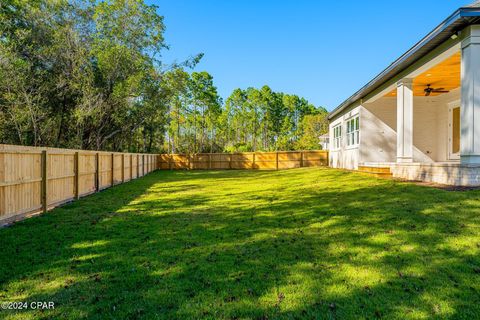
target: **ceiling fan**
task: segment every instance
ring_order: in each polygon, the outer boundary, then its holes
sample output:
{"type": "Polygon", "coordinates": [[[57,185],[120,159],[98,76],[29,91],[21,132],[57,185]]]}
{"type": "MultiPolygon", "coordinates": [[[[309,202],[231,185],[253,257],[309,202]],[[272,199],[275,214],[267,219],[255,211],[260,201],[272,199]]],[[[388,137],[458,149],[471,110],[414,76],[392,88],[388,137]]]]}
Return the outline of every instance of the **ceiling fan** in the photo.
{"type": "Polygon", "coordinates": [[[450,91],[443,89],[445,88],[431,88],[431,84],[427,84],[427,88],[424,89],[425,95],[425,96],[429,96],[432,93],[447,93],[450,91]]]}

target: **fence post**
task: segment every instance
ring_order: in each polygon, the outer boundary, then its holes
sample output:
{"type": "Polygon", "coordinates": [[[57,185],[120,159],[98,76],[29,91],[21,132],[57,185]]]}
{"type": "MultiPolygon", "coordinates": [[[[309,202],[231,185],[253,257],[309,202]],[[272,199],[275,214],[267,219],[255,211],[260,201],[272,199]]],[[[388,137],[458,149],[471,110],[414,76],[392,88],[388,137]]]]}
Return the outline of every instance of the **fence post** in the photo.
{"type": "Polygon", "coordinates": [[[42,210],[44,213],[47,212],[48,206],[48,168],[47,170],[48,165],[47,162],[48,154],[46,150],[44,150],[43,149],[41,158],[42,172],[42,210]]]}
{"type": "Polygon", "coordinates": [[[145,174],[145,156],[146,155],[142,154],[142,176],[146,175],[145,174]]]}
{"type": "Polygon", "coordinates": [[[278,151],[276,151],[276,170],[280,169],[279,168],[279,162],[278,151]]]}
{"type": "Polygon", "coordinates": [[[96,153],[95,156],[95,191],[98,192],[100,188],[100,176],[99,169],[100,171],[99,158],[99,153],[96,153]]]}
{"type": "Polygon", "coordinates": [[[252,165],[252,169],[255,169],[255,158],[256,154],[257,153],[253,152],[253,158],[252,165]]]}
{"type": "Polygon", "coordinates": [[[77,201],[79,198],[79,181],[80,177],[79,166],[79,152],[75,152],[74,159],[74,169],[75,173],[74,180],[75,198],[77,201]]]}
{"type": "Polygon", "coordinates": [[[125,181],[125,173],[124,175],[125,169],[125,154],[122,153],[122,183],[126,182],[125,181]]]}
{"type": "Polygon", "coordinates": [[[229,156],[229,169],[232,169],[232,153],[230,153],[229,156]]]}
{"type": "Polygon", "coordinates": [[[300,163],[300,167],[303,167],[304,165],[304,153],[302,150],[301,152],[300,156],[301,154],[300,163]]]}
{"type": "Polygon", "coordinates": [[[111,155],[111,186],[114,186],[114,158],[115,156],[113,152],[111,155]]]}
{"type": "Polygon", "coordinates": [[[168,157],[168,164],[169,170],[172,170],[172,154],[169,154],[168,157]]]}
{"type": "Polygon", "coordinates": [[[211,163],[211,153],[208,154],[208,158],[209,164],[208,165],[208,169],[211,170],[211,166],[212,168],[211,163]]]}
{"type": "Polygon", "coordinates": [[[130,180],[133,180],[133,156],[134,155],[130,154],[130,180]]]}
{"type": "Polygon", "coordinates": [[[140,177],[139,176],[139,156],[137,153],[136,158],[136,178],[140,177]]]}

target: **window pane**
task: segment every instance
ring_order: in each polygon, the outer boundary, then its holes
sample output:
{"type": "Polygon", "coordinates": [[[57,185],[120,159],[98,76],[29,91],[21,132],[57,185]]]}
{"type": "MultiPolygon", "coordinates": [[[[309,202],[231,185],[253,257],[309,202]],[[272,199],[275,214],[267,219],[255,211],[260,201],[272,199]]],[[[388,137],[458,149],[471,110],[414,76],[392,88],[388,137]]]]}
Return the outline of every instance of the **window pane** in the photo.
{"type": "Polygon", "coordinates": [[[359,130],[359,117],[357,117],[356,120],[356,130],[359,130]]]}

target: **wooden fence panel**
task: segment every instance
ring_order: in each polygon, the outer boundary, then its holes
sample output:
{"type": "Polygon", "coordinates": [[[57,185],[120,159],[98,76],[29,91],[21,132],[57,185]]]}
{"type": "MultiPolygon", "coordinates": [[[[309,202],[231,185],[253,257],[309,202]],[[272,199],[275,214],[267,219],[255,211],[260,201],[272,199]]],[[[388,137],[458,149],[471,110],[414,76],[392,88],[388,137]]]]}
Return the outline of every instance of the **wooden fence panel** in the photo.
{"type": "Polygon", "coordinates": [[[168,154],[160,154],[158,158],[159,164],[159,169],[164,170],[171,169],[170,165],[172,164],[172,156],[168,154]]]}
{"type": "Polygon", "coordinates": [[[278,169],[286,169],[299,168],[303,165],[301,163],[301,159],[302,155],[301,152],[279,152],[278,155],[278,169]]]}
{"type": "Polygon", "coordinates": [[[276,152],[267,152],[263,153],[256,153],[255,165],[255,169],[259,169],[274,170],[276,169],[276,152]]]}
{"type": "Polygon", "coordinates": [[[191,169],[208,169],[209,167],[209,159],[207,154],[195,154],[191,156],[191,169]]]}
{"type": "Polygon", "coordinates": [[[140,177],[144,175],[144,159],[143,155],[139,155],[138,158],[138,176],[140,177]]]}
{"type": "Polygon", "coordinates": [[[230,169],[230,159],[231,155],[229,154],[211,154],[211,169],[230,169]]]}
{"type": "Polygon", "coordinates": [[[157,155],[144,155],[102,152],[48,148],[42,148],[6,145],[0,145],[0,225],[17,219],[25,215],[40,212],[97,191],[97,179],[98,181],[98,190],[112,186],[112,181],[116,184],[139,177],[139,172],[149,173],[157,168],[157,155]],[[145,158],[145,168],[138,166],[138,159],[145,158]]]}
{"type": "Polygon", "coordinates": [[[217,153],[212,154],[204,153],[188,155],[186,154],[162,154],[158,156],[158,169],[162,170],[211,169],[217,170],[222,169],[249,169],[272,170],[298,168],[306,166],[328,166],[328,151],[279,151],[277,152],[255,152],[235,153],[231,154],[227,153],[217,153]]]}
{"type": "Polygon", "coordinates": [[[95,192],[95,177],[96,173],[95,158],[95,153],[90,153],[84,154],[80,153],[79,156],[79,196],[87,195],[95,192]]]}
{"type": "Polygon", "coordinates": [[[123,172],[123,182],[130,181],[131,179],[131,173],[130,169],[131,165],[130,162],[131,158],[129,154],[124,154],[122,155],[123,159],[123,165],[124,163],[123,172]]]}
{"type": "Polygon", "coordinates": [[[174,154],[176,155],[172,155],[173,167],[172,169],[188,169],[189,161],[188,156],[183,154],[174,154]]]}
{"type": "Polygon", "coordinates": [[[132,155],[131,162],[132,160],[132,175],[133,179],[139,178],[138,177],[138,159],[137,155],[132,155]]]}
{"type": "Polygon", "coordinates": [[[121,183],[122,183],[122,178],[123,166],[122,159],[123,155],[121,154],[114,154],[113,156],[114,162],[113,167],[114,165],[114,174],[113,172],[114,185],[121,183]]]}
{"type": "Polygon", "coordinates": [[[75,154],[74,152],[68,153],[59,153],[47,152],[47,180],[48,185],[47,188],[48,192],[47,197],[47,207],[67,201],[73,200],[75,193],[75,169],[74,160],[75,154]]]}
{"type": "Polygon", "coordinates": [[[147,155],[148,159],[148,173],[149,173],[153,171],[153,159],[151,155],[147,155]]]}
{"type": "Polygon", "coordinates": [[[111,172],[112,164],[112,155],[109,153],[100,153],[99,156],[99,189],[104,189],[110,187],[112,184],[112,170],[111,172]]]}
{"type": "Polygon", "coordinates": [[[230,156],[232,157],[231,164],[231,169],[252,169],[253,163],[253,153],[235,153],[230,156]]]}
{"type": "Polygon", "coordinates": [[[322,151],[305,151],[304,156],[304,166],[307,167],[324,166],[328,166],[328,152],[322,151]]]}
{"type": "Polygon", "coordinates": [[[41,151],[33,151],[22,153],[15,150],[5,151],[0,150],[0,218],[5,219],[10,218],[18,214],[22,214],[31,211],[40,210],[42,206],[41,197],[42,178],[41,155],[41,151]]]}

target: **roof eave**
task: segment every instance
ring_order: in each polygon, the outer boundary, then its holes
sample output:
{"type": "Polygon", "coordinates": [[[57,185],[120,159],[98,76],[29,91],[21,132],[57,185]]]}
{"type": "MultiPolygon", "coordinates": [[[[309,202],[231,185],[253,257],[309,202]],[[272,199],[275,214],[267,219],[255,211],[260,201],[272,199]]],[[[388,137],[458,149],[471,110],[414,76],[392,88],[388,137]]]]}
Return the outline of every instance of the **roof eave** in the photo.
{"type": "Polygon", "coordinates": [[[458,9],[453,13],[433,30],[418,42],[411,48],[365,85],[331,112],[329,113],[328,118],[330,120],[342,111],[363,98],[399,73],[407,68],[419,59],[415,59],[407,62],[407,60],[420,50],[430,43],[444,31],[457,22],[464,18],[480,17],[480,7],[464,7],[458,9]],[[391,75],[387,76],[387,74],[396,68],[400,69],[396,71],[391,75]]]}

